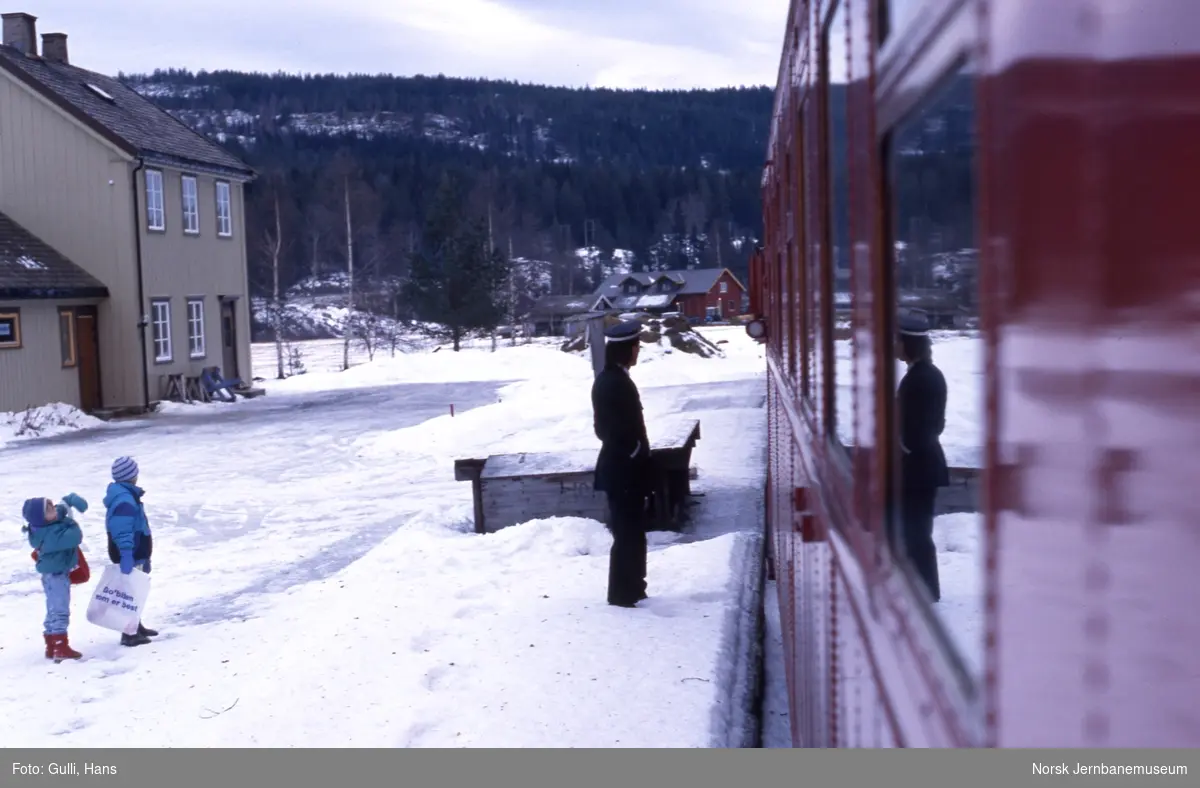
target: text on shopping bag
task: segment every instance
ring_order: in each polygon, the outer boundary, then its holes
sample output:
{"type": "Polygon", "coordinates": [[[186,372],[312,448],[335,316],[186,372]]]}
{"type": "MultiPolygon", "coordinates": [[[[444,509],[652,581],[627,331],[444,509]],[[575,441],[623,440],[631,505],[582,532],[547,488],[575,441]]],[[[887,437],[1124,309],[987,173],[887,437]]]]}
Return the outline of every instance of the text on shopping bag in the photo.
{"type": "Polygon", "coordinates": [[[94,597],[97,602],[113,605],[118,605],[123,609],[131,611],[138,611],[139,608],[133,595],[125,592],[120,589],[104,586],[98,589],[94,597]]]}
{"type": "Polygon", "coordinates": [[[137,570],[128,575],[121,574],[117,565],[106,567],[97,585],[87,609],[87,621],[104,628],[130,634],[136,631],[149,591],[149,575],[137,570]]]}

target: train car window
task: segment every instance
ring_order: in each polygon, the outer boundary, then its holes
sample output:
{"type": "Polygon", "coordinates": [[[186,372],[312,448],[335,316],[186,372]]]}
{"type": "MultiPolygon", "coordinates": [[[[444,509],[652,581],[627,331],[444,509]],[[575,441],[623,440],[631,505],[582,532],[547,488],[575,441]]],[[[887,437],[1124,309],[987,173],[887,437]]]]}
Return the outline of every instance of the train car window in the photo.
{"type": "Polygon", "coordinates": [[[893,502],[889,530],[894,551],[908,569],[917,592],[933,601],[936,613],[969,675],[981,676],[983,645],[983,543],[979,493],[983,448],[983,345],[979,327],[976,128],[974,75],[963,67],[938,84],[915,109],[893,129],[888,145],[892,280],[896,334],[895,397],[889,418],[893,428],[893,502]]]}
{"type": "Polygon", "coordinates": [[[795,323],[795,353],[792,370],[801,396],[807,396],[809,392],[809,376],[807,366],[808,331],[805,265],[807,230],[805,220],[807,197],[804,192],[803,162],[805,134],[804,121],[804,109],[806,105],[802,104],[796,118],[794,145],[796,152],[796,161],[791,171],[793,179],[790,192],[794,207],[792,212],[794,237],[793,245],[794,255],[791,266],[795,295],[791,308],[795,323]]]}
{"type": "Polygon", "coordinates": [[[786,359],[788,374],[794,385],[798,382],[797,366],[798,344],[798,288],[795,274],[796,240],[795,182],[792,150],[785,153],[784,194],[786,248],[784,289],[786,293],[787,347],[787,355],[786,359]]]}
{"type": "MultiPolygon", "coordinates": [[[[805,252],[802,262],[805,268],[806,287],[803,296],[803,308],[806,314],[805,363],[807,369],[805,393],[816,413],[824,412],[823,387],[817,383],[824,378],[818,349],[824,345],[820,318],[821,311],[820,258],[816,251],[815,240],[820,237],[814,230],[814,223],[818,213],[818,203],[814,196],[818,180],[810,152],[804,160],[801,174],[804,193],[805,252]]],[[[808,110],[810,100],[806,99],[803,114],[806,125],[813,120],[813,114],[808,110]]]]}
{"type": "Polygon", "coordinates": [[[823,35],[823,53],[828,79],[826,97],[827,181],[829,278],[831,282],[833,323],[831,370],[833,374],[832,399],[828,413],[830,436],[843,448],[853,445],[853,401],[852,374],[854,337],[851,321],[851,255],[849,190],[848,111],[847,97],[849,77],[846,41],[847,2],[839,3],[823,35]]]}

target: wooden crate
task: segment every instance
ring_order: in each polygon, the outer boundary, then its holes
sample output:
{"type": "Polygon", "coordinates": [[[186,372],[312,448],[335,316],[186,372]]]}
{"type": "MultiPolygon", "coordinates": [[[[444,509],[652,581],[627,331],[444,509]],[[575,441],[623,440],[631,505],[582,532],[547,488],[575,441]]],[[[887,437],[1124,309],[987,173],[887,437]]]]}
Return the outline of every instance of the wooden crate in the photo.
{"type": "MultiPolygon", "coordinates": [[[[473,482],[475,533],[490,533],[518,523],[550,517],[580,517],[604,521],[607,517],[607,498],[593,489],[596,450],[508,454],[457,460],[455,464],[455,480],[473,482]]],[[[651,459],[655,474],[654,493],[649,501],[648,528],[652,530],[678,530],[686,520],[692,474],[690,463],[692,449],[699,438],[699,421],[694,419],[672,419],[653,426],[651,430],[651,459]]]]}
{"type": "Polygon", "coordinates": [[[595,452],[556,452],[549,453],[497,455],[488,458],[481,472],[479,495],[484,518],[483,532],[491,532],[519,523],[551,516],[589,518],[604,521],[607,515],[605,494],[593,491],[595,452]]]}

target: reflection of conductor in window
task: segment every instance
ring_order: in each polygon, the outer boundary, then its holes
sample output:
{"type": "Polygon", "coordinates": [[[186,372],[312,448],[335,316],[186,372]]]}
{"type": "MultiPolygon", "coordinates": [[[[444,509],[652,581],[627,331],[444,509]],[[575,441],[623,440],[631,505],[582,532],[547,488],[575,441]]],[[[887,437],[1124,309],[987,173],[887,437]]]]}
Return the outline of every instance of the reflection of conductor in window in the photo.
{"type": "Polygon", "coordinates": [[[629,370],[636,362],[639,354],[641,326],[637,321],[627,321],[606,330],[605,366],[594,381],[592,392],[595,433],[602,443],[595,469],[595,489],[606,493],[609,511],[608,527],[612,534],[607,602],[613,606],[632,607],[647,597],[646,573],[647,547],[645,518],[647,497],[651,484],[650,448],[638,389],[629,375],[629,370]]]}
{"type": "Polygon", "coordinates": [[[935,601],[941,599],[936,549],[933,539],[933,527],[937,489],[949,484],[948,466],[939,438],[944,430],[948,388],[943,373],[932,363],[932,351],[927,319],[921,313],[904,315],[899,320],[898,356],[909,366],[899,386],[897,398],[900,451],[900,495],[901,535],[909,560],[928,588],[935,601]]]}

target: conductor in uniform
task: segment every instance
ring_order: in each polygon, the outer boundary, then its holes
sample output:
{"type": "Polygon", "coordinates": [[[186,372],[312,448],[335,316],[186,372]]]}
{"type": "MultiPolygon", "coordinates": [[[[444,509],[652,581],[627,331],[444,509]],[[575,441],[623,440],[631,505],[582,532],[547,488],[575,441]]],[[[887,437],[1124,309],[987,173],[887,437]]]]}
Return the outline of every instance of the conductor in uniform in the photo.
{"type": "Polygon", "coordinates": [[[898,388],[897,401],[900,454],[900,512],[901,538],[910,562],[927,587],[935,601],[941,600],[936,548],[932,537],[937,489],[949,485],[948,465],[939,439],[946,425],[947,386],[943,373],[934,365],[927,321],[922,312],[900,316],[897,354],[908,366],[898,388]]]}
{"type": "Polygon", "coordinates": [[[647,494],[650,489],[650,450],[639,392],[629,375],[629,369],[636,364],[640,348],[641,325],[634,321],[625,321],[606,330],[605,366],[596,377],[591,391],[595,433],[602,443],[595,467],[595,489],[606,494],[609,512],[608,527],[613,537],[610,559],[607,598],[609,605],[632,607],[647,597],[646,572],[647,548],[645,520],[647,494]]]}

